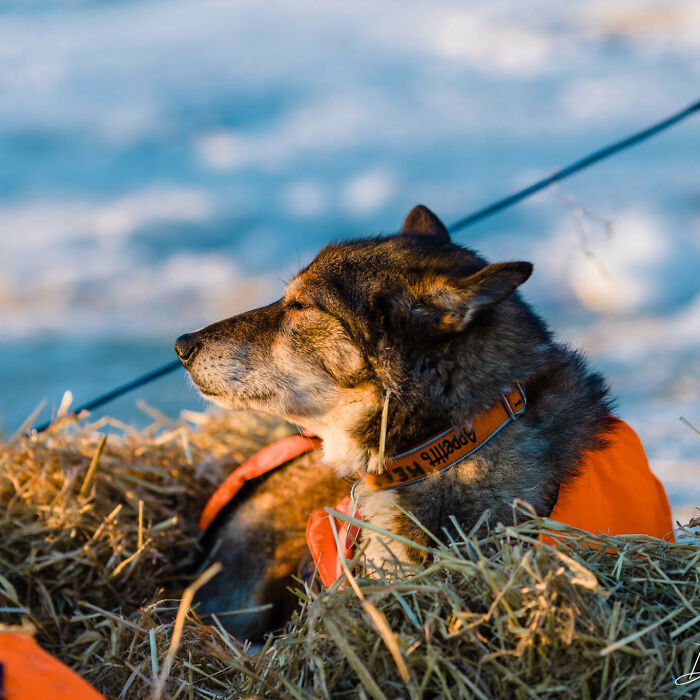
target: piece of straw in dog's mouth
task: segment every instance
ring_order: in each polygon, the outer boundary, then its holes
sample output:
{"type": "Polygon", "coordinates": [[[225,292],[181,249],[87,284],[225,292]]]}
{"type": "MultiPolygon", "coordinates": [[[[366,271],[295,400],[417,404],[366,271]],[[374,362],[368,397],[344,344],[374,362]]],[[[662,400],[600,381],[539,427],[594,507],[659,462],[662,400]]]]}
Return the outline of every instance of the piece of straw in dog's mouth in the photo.
{"type": "Polygon", "coordinates": [[[384,401],[382,411],[380,430],[379,452],[378,459],[378,467],[377,474],[383,474],[384,470],[385,449],[386,443],[386,437],[388,418],[388,409],[390,394],[387,390],[384,401]]]}

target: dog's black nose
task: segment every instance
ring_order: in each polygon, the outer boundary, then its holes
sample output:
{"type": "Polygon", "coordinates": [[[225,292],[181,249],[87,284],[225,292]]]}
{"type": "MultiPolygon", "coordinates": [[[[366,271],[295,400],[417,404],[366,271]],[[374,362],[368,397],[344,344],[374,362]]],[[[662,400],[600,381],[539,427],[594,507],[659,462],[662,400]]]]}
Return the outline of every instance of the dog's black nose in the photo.
{"type": "Polygon", "coordinates": [[[180,360],[185,366],[193,360],[200,348],[200,344],[196,334],[192,333],[184,334],[177,338],[174,345],[175,350],[180,360]]]}

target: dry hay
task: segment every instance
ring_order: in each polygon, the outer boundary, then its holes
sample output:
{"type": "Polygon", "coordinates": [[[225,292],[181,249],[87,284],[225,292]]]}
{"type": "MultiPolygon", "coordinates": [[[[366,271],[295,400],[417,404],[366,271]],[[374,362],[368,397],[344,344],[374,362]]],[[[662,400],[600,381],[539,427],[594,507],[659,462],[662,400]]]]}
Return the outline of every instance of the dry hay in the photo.
{"type": "Polygon", "coordinates": [[[234,466],[260,446],[286,434],[288,429],[276,422],[241,414],[209,416],[188,413],[176,424],[156,414],[153,426],[139,433],[108,419],[81,426],[68,417],[41,436],[14,438],[0,446],[0,621],[34,626],[41,645],[70,665],[109,697],[234,698],[249,696],[381,698],[410,697],[546,698],[583,697],[672,697],[697,691],[700,682],[676,688],[673,679],[691,671],[700,636],[700,537],[687,527],[681,543],[669,544],[645,538],[592,536],[561,525],[567,541],[558,547],[533,542],[552,522],[535,518],[518,527],[499,527],[486,536],[439,542],[429,551],[435,562],[423,570],[401,565],[389,581],[386,574],[350,578],[349,585],[319,595],[301,591],[302,606],[287,630],[273,637],[255,657],[220,628],[204,626],[186,605],[176,623],[175,615],[184,586],[192,581],[197,537],[196,520],[207,497],[234,466]],[[114,427],[100,455],[100,428],[114,427]]]}

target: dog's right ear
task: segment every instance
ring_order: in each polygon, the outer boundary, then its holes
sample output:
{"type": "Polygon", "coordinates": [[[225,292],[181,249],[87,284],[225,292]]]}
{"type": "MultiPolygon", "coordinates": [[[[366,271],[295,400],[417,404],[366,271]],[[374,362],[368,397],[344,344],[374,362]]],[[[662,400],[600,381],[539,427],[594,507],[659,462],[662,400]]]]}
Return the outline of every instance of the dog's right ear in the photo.
{"type": "Polygon", "coordinates": [[[423,205],[417,205],[409,213],[404,222],[401,233],[425,235],[434,237],[442,242],[446,242],[450,241],[449,233],[444,225],[436,215],[429,209],[423,205]]]}
{"type": "Polygon", "coordinates": [[[404,313],[407,311],[410,318],[428,332],[439,333],[458,333],[466,330],[477,312],[497,305],[511,295],[515,289],[530,277],[534,266],[528,262],[520,261],[490,264],[468,277],[457,279],[441,275],[421,280],[413,289],[413,303],[404,298],[404,313]]]}

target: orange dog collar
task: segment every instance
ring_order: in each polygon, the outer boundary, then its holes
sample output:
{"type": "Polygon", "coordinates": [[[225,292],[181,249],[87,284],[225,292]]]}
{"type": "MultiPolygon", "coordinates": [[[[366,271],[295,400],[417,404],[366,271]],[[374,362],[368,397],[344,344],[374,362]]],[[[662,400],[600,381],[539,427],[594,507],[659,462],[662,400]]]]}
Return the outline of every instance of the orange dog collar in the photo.
{"type": "Polygon", "coordinates": [[[384,465],[384,472],[380,474],[365,474],[364,483],[372,490],[376,491],[403,486],[417,482],[432,474],[442,472],[454,466],[478,450],[504,427],[523,413],[526,407],[526,399],[524,391],[520,384],[516,385],[489,409],[475,417],[470,429],[466,427],[448,429],[416,447],[388,459],[384,465]]]}

